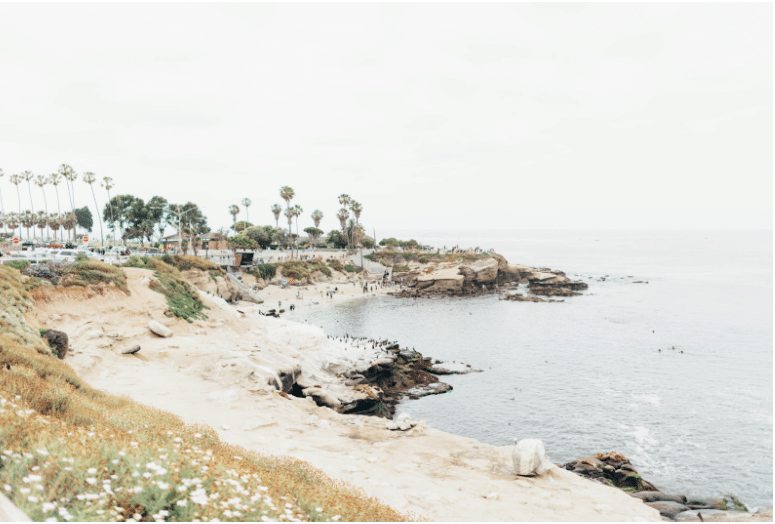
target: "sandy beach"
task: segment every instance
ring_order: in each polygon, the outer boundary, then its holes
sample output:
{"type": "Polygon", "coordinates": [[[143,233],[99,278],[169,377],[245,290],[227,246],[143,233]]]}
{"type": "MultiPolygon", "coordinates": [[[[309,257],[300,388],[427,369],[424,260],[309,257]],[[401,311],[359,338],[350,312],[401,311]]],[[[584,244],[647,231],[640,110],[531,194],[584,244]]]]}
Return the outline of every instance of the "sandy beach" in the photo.
{"type": "MultiPolygon", "coordinates": [[[[456,521],[579,521],[660,521],[658,512],[621,491],[585,479],[556,467],[540,477],[517,477],[512,473],[511,458],[512,446],[492,447],[471,439],[443,433],[422,422],[407,432],[386,430],[383,418],[343,415],[310,400],[278,393],[266,380],[256,380],[259,367],[298,365],[302,372],[320,381],[323,388],[336,388],[337,377],[326,369],[371,358],[363,348],[346,348],[328,339],[319,327],[263,316],[257,312],[275,300],[309,307],[310,296],[338,286],[333,302],[365,296],[357,284],[319,284],[303,290],[293,287],[283,290],[270,286],[262,291],[268,301],[260,305],[241,303],[238,310],[217,297],[206,296],[209,319],[189,324],[182,320],[164,317],[164,298],[147,287],[153,275],[147,270],[126,268],[131,296],[116,292],[87,299],[63,296],[37,307],[42,323],[55,323],[70,334],[72,353],[66,360],[92,386],[174,413],[191,422],[202,422],[215,428],[223,440],[271,455],[290,455],[307,461],[331,476],[348,482],[397,509],[427,520],[456,521]],[[172,338],[160,338],[148,331],[147,324],[153,318],[174,331],[172,338]],[[121,355],[122,348],[137,344],[143,349],[134,355],[121,355]],[[295,299],[297,289],[305,298],[295,299]]],[[[540,435],[514,435],[520,438],[540,438],[540,435]]]]}

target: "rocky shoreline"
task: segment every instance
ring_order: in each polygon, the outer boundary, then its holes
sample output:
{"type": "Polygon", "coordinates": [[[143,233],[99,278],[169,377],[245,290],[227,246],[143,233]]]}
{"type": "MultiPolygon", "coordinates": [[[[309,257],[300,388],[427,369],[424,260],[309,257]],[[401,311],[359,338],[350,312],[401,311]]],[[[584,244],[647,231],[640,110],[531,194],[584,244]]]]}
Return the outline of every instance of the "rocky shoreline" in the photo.
{"type": "Polygon", "coordinates": [[[543,299],[538,296],[557,297],[567,297],[580,295],[579,291],[588,289],[588,283],[570,280],[564,272],[547,268],[534,268],[522,265],[509,263],[500,255],[494,254],[487,257],[463,264],[452,262],[441,262],[434,267],[418,268],[411,271],[393,274],[393,281],[401,281],[401,289],[387,294],[404,298],[428,298],[436,296],[474,296],[507,293],[500,299],[524,301],[557,301],[550,299],[543,299]],[[534,297],[524,297],[518,293],[508,293],[517,289],[519,285],[526,285],[528,294],[534,297]]]}
{"type": "Polygon", "coordinates": [[[756,521],[773,521],[772,508],[750,513],[745,505],[736,497],[729,494],[715,497],[701,497],[682,494],[671,494],[663,492],[642,477],[626,457],[614,451],[585,457],[557,466],[581,476],[622,490],[660,512],[663,520],[685,522],[698,521],[733,521],[737,522],[756,521]]]}

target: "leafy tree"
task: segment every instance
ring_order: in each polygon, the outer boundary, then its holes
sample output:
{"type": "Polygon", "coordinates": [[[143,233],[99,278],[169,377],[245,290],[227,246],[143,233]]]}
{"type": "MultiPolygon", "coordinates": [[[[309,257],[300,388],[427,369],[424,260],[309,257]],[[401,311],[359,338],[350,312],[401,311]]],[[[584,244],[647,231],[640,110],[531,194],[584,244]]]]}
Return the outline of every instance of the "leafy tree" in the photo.
{"type": "Polygon", "coordinates": [[[286,233],[283,229],[267,225],[265,226],[256,226],[248,227],[239,234],[246,236],[257,243],[261,249],[267,249],[274,243],[281,243],[282,236],[286,233]]]}
{"type": "Polygon", "coordinates": [[[235,236],[228,239],[228,243],[235,253],[237,249],[254,249],[259,246],[257,243],[248,237],[242,234],[240,234],[235,236]]]}
{"type": "Polygon", "coordinates": [[[304,229],[304,232],[308,234],[311,238],[312,242],[310,243],[314,246],[318,238],[324,234],[324,231],[319,229],[316,227],[309,227],[304,229]]]}
{"type": "Polygon", "coordinates": [[[93,226],[93,217],[91,212],[87,206],[82,207],[84,208],[76,209],[75,213],[77,220],[76,224],[91,233],[93,226]]]}
{"type": "Polygon", "coordinates": [[[166,223],[164,220],[168,205],[168,201],[164,198],[160,196],[153,196],[148,202],[146,206],[148,210],[146,219],[150,224],[150,229],[152,233],[154,228],[157,228],[159,232],[159,239],[163,238],[166,223]]]}
{"type": "Polygon", "coordinates": [[[341,232],[337,230],[333,230],[329,232],[326,241],[326,243],[331,246],[338,249],[342,249],[347,246],[347,242],[341,232]]]}
{"type": "Polygon", "coordinates": [[[392,237],[390,238],[380,240],[379,245],[381,246],[398,247],[399,245],[399,241],[392,237]]]}
{"type": "Polygon", "coordinates": [[[108,225],[112,228],[118,225],[120,232],[120,237],[126,241],[126,238],[123,233],[124,228],[129,224],[128,214],[134,203],[135,197],[131,195],[118,195],[109,200],[109,206],[103,209],[103,218],[108,225]]]}
{"type": "Polygon", "coordinates": [[[363,238],[362,242],[361,240],[362,245],[368,249],[370,249],[374,248],[375,244],[375,243],[372,239],[368,238],[363,238]]]}
{"type": "Polygon", "coordinates": [[[247,228],[251,227],[254,225],[252,223],[245,221],[239,221],[232,225],[231,228],[238,232],[238,233],[241,232],[247,228]]]}

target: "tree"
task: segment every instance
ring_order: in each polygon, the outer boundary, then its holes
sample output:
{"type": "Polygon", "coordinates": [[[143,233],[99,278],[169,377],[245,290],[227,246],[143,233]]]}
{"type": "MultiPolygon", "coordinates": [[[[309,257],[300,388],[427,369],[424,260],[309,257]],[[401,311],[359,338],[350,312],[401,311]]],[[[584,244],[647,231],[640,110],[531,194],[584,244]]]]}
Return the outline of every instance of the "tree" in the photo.
{"type": "Polygon", "coordinates": [[[58,224],[58,228],[54,231],[57,231],[62,224],[64,220],[61,211],[60,203],[58,193],[58,186],[61,180],[61,176],[57,173],[53,173],[49,176],[48,183],[55,187],[55,192],[57,199],[57,217],[63,221],[58,224]]]}
{"type": "MultiPolygon", "coordinates": [[[[239,207],[236,205],[230,205],[229,208],[229,213],[232,214],[233,218],[233,224],[236,224],[237,218],[237,216],[239,212],[239,207]]],[[[234,228],[234,225],[231,227],[234,228]]]]}
{"type": "Polygon", "coordinates": [[[265,226],[252,226],[245,229],[241,234],[255,241],[262,250],[270,247],[274,243],[281,243],[277,241],[285,233],[282,228],[278,228],[267,225],[265,226]],[[278,233],[280,233],[280,237],[278,237],[278,233]]]}
{"type": "MultiPolygon", "coordinates": [[[[19,207],[18,216],[16,214],[17,224],[21,224],[21,215],[22,215],[20,202],[20,198],[18,186],[22,181],[21,176],[17,174],[12,175],[8,179],[16,186],[17,194],[17,198],[19,207]]],[[[21,225],[18,225],[19,229],[19,237],[21,237],[21,225]]]]}
{"type": "Polygon", "coordinates": [[[341,194],[338,198],[339,203],[344,207],[346,207],[350,204],[351,198],[349,195],[345,194],[341,194]]]}
{"type": "Polygon", "coordinates": [[[252,201],[248,198],[243,198],[241,202],[241,204],[245,207],[246,215],[246,222],[249,222],[249,213],[248,208],[252,205],[252,201]]]}
{"type": "Polygon", "coordinates": [[[93,226],[93,217],[91,212],[87,206],[82,207],[84,208],[76,209],[75,211],[76,221],[76,225],[81,227],[87,231],[91,233],[93,226]]]}
{"type": "Polygon", "coordinates": [[[196,237],[209,231],[206,218],[196,204],[188,201],[185,205],[181,206],[182,220],[181,224],[183,229],[183,233],[187,235],[192,240],[192,247],[196,257],[198,245],[197,247],[196,237]]]}
{"type": "Polygon", "coordinates": [[[288,235],[291,236],[292,234],[291,228],[292,224],[293,218],[295,215],[293,210],[289,208],[284,213],[287,219],[288,225],[288,235]]]}
{"type": "Polygon", "coordinates": [[[239,233],[249,227],[252,227],[253,225],[252,223],[245,221],[240,221],[233,224],[232,229],[239,233]]]}
{"type": "Polygon", "coordinates": [[[359,218],[362,212],[363,208],[361,203],[355,201],[351,201],[350,208],[353,213],[355,217],[356,225],[359,224],[359,218]]]}
{"type": "Polygon", "coordinates": [[[165,224],[164,218],[168,207],[168,203],[166,199],[160,196],[154,196],[148,201],[147,206],[148,211],[146,220],[149,222],[151,233],[155,227],[159,232],[159,241],[164,236],[165,224]]]}
{"type": "MultiPolygon", "coordinates": [[[[114,188],[114,182],[111,177],[105,176],[102,180],[101,185],[106,191],[108,195],[108,205],[110,212],[110,223],[114,224],[113,212],[110,194],[110,189],[114,188]]],[[[115,227],[111,227],[112,231],[115,231],[115,227]]]]}
{"type": "Polygon", "coordinates": [[[109,223],[111,227],[115,227],[115,223],[119,226],[120,234],[120,238],[122,238],[125,246],[126,238],[124,234],[124,229],[128,223],[128,214],[134,203],[135,197],[131,195],[118,195],[109,201],[109,208],[103,209],[103,218],[109,223]]]}
{"type": "Polygon", "coordinates": [[[36,225],[41,231],[42,239],[43,237],[43,231],[48,225],[48,214],[44,211],[38,211],[36,218],[36,225]]]}
{"type": "MultiPolygon", "coordinates": [[[[16,228],[20,228],[20,217],[18,213],[11,212],[4,216],[8,226],[13,232],[16,228]]],[[[21,236],[21,228],[18,235],[21,236]]]]}
{"type": "MultiPolygon", "coordinates": [[[[45,215],[48,216],[47,205],[47,201],[44,189],[43,188],[48,182],[48,178],[43,175],[36,175],[35,178],[35,184],[41,188],[42,193],[44,197],[44,205],[45,215]]],[[[42,237],[44,235],[42,230],[42,237]]],[[[45,228],[40,229],[46,229],[45,228]]]]}
{"type": "MultiPolygon", "coordinates": [[[[32,214],[35,215],[33,199],[32,200],[31,186],[30,182],[33,180],[34,176],[32,172],[26,169],[21,175],[22,179],[27,182],[32,214]]],[[[35,237],[35,233],[33,228],[33,237],[35,237]]]]}
{"type": "Polygon", "coordinates": [[[294,213],[294,217],[296,218],[296,233],[298,236],[298,218],[303,212],[303,208],[297,204],[298,205],[295,205],[293,209],[294,213]]]}
{"type": "MultiPolygon", "coordinates": [[[[77,175],[71,166],[62,163],[59,170],[59,174],[65,179],[65,183],[68,189],[68,194],[70,201],[72,214],[75,215],[74,192],[74,185],[72,188],[72,195],[71,192],[71,187],[73,182],[77,179],[77,175]]],[[[77,220],[73,227],[73,240],[75,240],[77,220]]]]}
{"type": "Polygon", "coordinates": [[[318,238],[324,234],[324,232],[316,227],[309,227],[304,229],[304,232],[310,236],[311,240],[311,244],[314,246],[318,238]]]}
{"type": "Polygon", "coordinates": [[[58,213],[52,213],[49,218],[49,225],[51,229],[54,233],[54,240],[58,242],[58,232],[62,225],[63,225],[64,221],[63,217],[58,213]]]}
{"type": "Polygon", "coordinates": [[[278,204],[274,204],[271,208],[272,213],[273,213],[276,220],[276,227],[279,227],[279,218],[282,211],[282,207],[278,204]]]}
{"type": "Polygon", "coordinates": [[[292,232],[291,228],[293,215],[290,209],[290,201],[295,197],[295,191],[291,187],[287,186],[283,186],[280,190],[280,195],[282,199],[286,201],[287,207],[286,216],[288,219],[288,231],[289,237],[292,236],[292,232]]]}
{"type": "Polygon", "coordinates": [[[27,231],[27,238],[29,241],[29,229],[34,226],[35,222],[35,215],[29,210],[25,210],[20,217],[21,224],[27,231]]]}
{"type": "Polygon", "coordinates": [[[380,240],[379,245],[383,246],[398,247],[399,245],[399,241],[392,237],[390,238],[380,240]]]}
{"type": "Polygon", "coordinates": [[[369,238],[363,238],[362,242],[361,242],[365,248],[370,249],[374,248],[375,244],[374,240],[373,240],[369,238]]]}
{"type": "Polygon", "coordinates": [[[345,231],[347,220],[349,217],[349,211],[343,206],[337,214],[337,218],[339,219],[342,230],[342,234],[346,239],[346,235],[345,231]]]}
{"type": "Polygon", "coordinates": [[[344,237],[340,231],[336,230],[329,231],[326,241],[326,243],[338,249],[342,249],[346,247],[347,243],[344,237]]]}
{"type": "Polygon", "coordinates": [[[96,175],[91,172],[85,172],[83,176],[83,181],[90,186],[93,197],[98,218],[100,225],[100,236],[101,244],[104,245],[104,239],[102,229],[102,220],[100,214],[99,207],[96,200],[96,196],[93,188],[93,184],[96,179],[96,175]]]}
{"type": "Polygon", "coordinates": [[[313,220],[315,227],[318,228],[323,217],[323,214],[321,210],[316,210],[312,212],[311,217],[313,220]]]}
{"type": "Polygon", "coordinates": [[[240,234],[235,236],[228,239],[228,243],[235,253],[237,249],[241,249],[248,250],[248,249],[255,250],[258,245],[257,243],[248,237],[242,234],[240,234]]]}

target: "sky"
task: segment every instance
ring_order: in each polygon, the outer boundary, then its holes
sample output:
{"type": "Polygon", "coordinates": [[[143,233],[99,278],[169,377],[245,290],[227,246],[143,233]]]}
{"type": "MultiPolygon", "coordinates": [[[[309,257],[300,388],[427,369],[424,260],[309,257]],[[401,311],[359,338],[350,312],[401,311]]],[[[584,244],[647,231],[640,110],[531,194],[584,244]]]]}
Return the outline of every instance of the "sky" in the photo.
{"type": "MultiPolygon", "coordinates": [[[[361,221],[368,229],[772,229],[773,219],[773,8],[771,3],[598,3],[423,3],[54,4],[4,3],[0,5],[0,158],[2,198],[6,211],[17,211],[17,196],[7,176],[26,170],[48,175],[63,163],[115,179],[113,194],[132,194],[147,200],[158,194],[173,202],[197,202],[213,229],[232,224],[228,206],[250,197],[249,219],[256,224],[274,224],[271,205],[280,202],[279,187],[291,186],[303,211],[299,229],[313,225],[309,213],[320,208],[325,232],[338,227],[338,195],[346,193],[363,205],[361,221]]],[[[77,204],[93,206],[89,189],[79,178],[75,187],[77,204]]],[[[40,188],[33,188],[35,209],[44,207],[40,188]]],[[[94,187],[100,207],[108,201],[104,190],[94,187]]],[[[22,209],[28,209],[29,197],[22,186],[22,209]]],[[[52,186],[47,188],[49,207],[55,200],[52,186]]]]}

